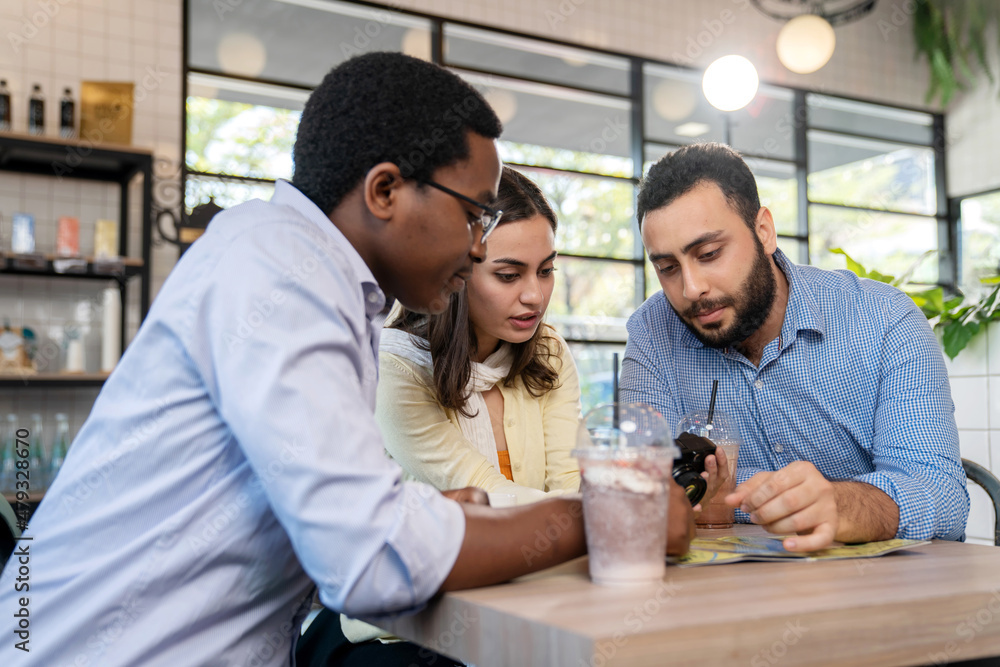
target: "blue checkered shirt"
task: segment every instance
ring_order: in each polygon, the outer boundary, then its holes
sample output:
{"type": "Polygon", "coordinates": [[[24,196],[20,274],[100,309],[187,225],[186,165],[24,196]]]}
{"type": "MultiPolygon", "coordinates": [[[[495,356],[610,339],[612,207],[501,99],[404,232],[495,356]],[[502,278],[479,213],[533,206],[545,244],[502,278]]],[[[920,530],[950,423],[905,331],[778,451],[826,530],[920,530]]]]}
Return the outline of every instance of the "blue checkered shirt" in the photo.
{"type": "MultiPolygon", "coordinates": [[[[717,349],[704,346],[677,316],[661,291],[650,297],[628,321],[628,340],[621,378],[621,400],[653,405],[673,426],[684,413],[708,408],[713,380],[720,381],[715,410],[735,418],[743,443],[738,457],[737,482],[742,483],[758,472],[777,470],[797,460],[811,461],[827,479],[860,481],[881,489],[897,503],[900,512],[897,538],[963,540],[969,505],[950,388],[941,350],[923,314],[908,296],[891,286],[858,277],[847,271],[829,271],[793,264],[778,250],[774,256],[789,281],[789,297],[780,337],[767,344],[758,367],[733,348],[717,349]]],[[[748,515],[737,511],[738,521],[749,522],[748,515]]]]}

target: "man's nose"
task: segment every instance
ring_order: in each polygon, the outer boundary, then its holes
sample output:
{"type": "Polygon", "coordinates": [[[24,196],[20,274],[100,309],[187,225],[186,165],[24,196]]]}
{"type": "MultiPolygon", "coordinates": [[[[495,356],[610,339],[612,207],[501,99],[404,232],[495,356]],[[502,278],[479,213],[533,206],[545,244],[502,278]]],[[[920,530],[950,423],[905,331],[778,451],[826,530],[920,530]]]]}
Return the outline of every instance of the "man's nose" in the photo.
{"type": "Polygon", "coordinates": [[[471,230],[473,237],[473,243],[471,248],[469,254],[475,263],[481,263],[485,260],[486,252],[486,243],[482,239],[482,228],[479,226],[473,226],[471,230]]]}
{"type": "Polygon", "coordinates": [[[703,297],[708,291],[707,283],[694,265],[690,264],[682,267],[683,295],[686,300],[691,301],[696,301],[703,297]]]}

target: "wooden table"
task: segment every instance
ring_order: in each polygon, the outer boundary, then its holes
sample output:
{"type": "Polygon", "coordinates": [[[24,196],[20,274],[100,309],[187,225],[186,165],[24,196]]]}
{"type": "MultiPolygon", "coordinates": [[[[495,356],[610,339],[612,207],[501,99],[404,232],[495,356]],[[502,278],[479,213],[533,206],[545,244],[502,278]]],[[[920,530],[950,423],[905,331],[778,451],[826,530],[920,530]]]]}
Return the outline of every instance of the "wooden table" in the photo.
{"type": "MultiPolygon", "coordinates": [[[[818,562],[762,563],[749,562],[689,568],[670,567],[662,584],[638,589],[603,587],[589,582],[586,557],[504,585],[446,594],[417,615],[379,623],[398,635],[479,667],[519,666],[700,665],[929,665],[1000,655],[1000,548],[936,541],[928,545],[872,559],[818,562]]],[[[758,526],[737,526],[731,531],[701,531],[698,536],[762,533],[758,526]]]]}

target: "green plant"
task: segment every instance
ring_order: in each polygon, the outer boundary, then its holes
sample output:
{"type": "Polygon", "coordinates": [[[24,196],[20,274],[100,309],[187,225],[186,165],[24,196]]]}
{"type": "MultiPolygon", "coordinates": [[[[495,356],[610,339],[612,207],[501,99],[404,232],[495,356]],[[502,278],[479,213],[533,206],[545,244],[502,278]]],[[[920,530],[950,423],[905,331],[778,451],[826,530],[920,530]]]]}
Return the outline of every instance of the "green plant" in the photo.
{"type": "Polygon", "coordinates": [[[908,291],[909,279],[921,263],[937,252],[932,250],[925,253],[899,278],[873,270],[869,271],[840,248],[830,251],[844,256],[847,262],[847,268],[862,278],[868,278],[898,287],[908,294],[928,319],[935,330],[941,333],[944,352],[953,360],[990,321],[1000,320],[1000,275],[981,279],[982,284],[995,285],[986,295],[972,303],[965,303],[966,297],[960,294],[946,299],[943,288],[938,287],[908,291]]]}
{"type": "Polygon", "coordinates": [[[989,25],[1000,25],[1000,4],[993,0],[915,0],[913,15],[913,32],[916,45],[916,56],[925,55],[930,68],[930,85],[925,99],[929,103],[938,95],[942,106],[947,105],[957,91],[968,89],[975,84],[979,68],[992,83],[993,75],[987,57],[986,33],[989,25]]]}

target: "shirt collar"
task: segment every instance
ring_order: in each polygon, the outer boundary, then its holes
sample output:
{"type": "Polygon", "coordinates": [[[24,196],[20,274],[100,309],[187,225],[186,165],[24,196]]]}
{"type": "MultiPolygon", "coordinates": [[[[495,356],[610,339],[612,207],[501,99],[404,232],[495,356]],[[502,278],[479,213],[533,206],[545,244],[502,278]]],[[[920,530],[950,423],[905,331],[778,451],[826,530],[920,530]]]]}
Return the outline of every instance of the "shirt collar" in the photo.
{"type": "Polygon", "coordinates": [[[802,275],[802,268],[792,263],[781,250],[777,249],[773,255],[776,262],[788,280],[788,300],[781,332],[782,344],[782,350],[793,342],[799,331],[808,330],[815,331],[821,335],[825,334],[825,321],[818,303],[807,282],[802,275]]]}
{"type": "MultiPolygon", "coordinates": [[[[798,332],[802,330],[812,330],[822,334],[826,331],[823,315],[814,296],[800,275],[801,269],[790,261],[780,249],[776,249],[773,255],[775,261],[788,281],[789,289],[788,299],[781,331],[782,350],[793,342],[798,332]]],[[[677,315],[677,320],[683,329],[682,342],[688,347],[700,348],[705,346],[690,330],[688,326],[677,315]]],[[[666,306],[671,307],[668,301],[666,306]]]]}
{"type": "Polygon", "coordinates": [[[334,245],[343,252],[351,270],[358,279],[364,296],[366,314],[370,320],[385,308],[386,298],[368,266],[351,243],[320,208],[292,184],[282,179],[275,182],[275,190],[271,200],[272,204],[291,208],[315,225],[331,238],[334,245]]]}

